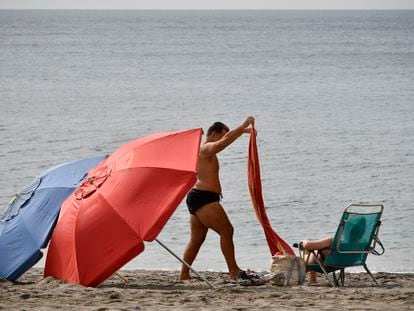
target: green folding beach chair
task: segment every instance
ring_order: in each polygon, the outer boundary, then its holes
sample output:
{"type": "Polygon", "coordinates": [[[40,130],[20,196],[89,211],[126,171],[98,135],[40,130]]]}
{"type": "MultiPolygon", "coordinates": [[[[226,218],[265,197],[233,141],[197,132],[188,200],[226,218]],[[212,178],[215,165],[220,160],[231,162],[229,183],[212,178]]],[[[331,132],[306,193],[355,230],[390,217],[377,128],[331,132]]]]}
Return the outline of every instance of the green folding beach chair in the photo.
{"type": "Polygon", "coordinates": [[[366,265],[367,254],[382,255],[385,250],[378,236],[379,230],[381,223],[380,219],[383,211],[383,205],[351,204],[345,209],[336,233],[333,240],[330,251],[323,261],[320,260],[321,250],[312,251],[313,255],[317,262],[315,263],[309,263],[309,255],[303,249],[299,248],[299,252],[305,259],[307,271],[313,271],[324,274],[329,282],[333,286],[340,285],[344,286],[345,278],[345,267],[363,266],[366,271],[371,277],[378,287],[379,284],[366,265]],[[329,277],[329,273],[333,274],[333,283],[329,277]],[[339,269],[339,275],[336,274],[339,269]]]}

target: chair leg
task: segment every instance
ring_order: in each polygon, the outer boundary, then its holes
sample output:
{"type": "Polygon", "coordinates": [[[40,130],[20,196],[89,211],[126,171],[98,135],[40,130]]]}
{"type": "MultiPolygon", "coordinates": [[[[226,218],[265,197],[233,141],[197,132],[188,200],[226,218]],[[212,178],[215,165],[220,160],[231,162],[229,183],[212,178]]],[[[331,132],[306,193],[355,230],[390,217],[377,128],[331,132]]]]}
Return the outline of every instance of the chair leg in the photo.
{"type": "Polygon", "coordinates": [[[368,268],[366,264],[364,264],[364,267],[366,271],[370,276],[376,284],[379,288],[380,286],[379,284],[368,268]]]}
{"type": "Polygon", "coordinates": [[[324,274],[326,278],[332,287],[335,287],[334,283],[330,280],[329,276],[320,260],[319,260],[318,256],[315,256],[315,258],[317,262],[324,274]]]}
{"type": "Polygon", "coordinates": [[[333,271],[332,274],[334,282],[336,286],[339,286],[339,280],[338,279],[335,271],[333,271]]]}
{"type": "Polygon", "coordinates": [[[345,281],[345,269],[343,269],[345,268],[341,269],[340,274],[340,278],[342,287],[344,287],[345,281]]]}
{"type": "Polygon", "coordinates": [[[336,271],[333,271],[332,273],[334,282],[336,286],[340,286],[344,287],[345,280],[345,276],[344,269],[340,269],[339,273],[337,275],[336,271]]]}

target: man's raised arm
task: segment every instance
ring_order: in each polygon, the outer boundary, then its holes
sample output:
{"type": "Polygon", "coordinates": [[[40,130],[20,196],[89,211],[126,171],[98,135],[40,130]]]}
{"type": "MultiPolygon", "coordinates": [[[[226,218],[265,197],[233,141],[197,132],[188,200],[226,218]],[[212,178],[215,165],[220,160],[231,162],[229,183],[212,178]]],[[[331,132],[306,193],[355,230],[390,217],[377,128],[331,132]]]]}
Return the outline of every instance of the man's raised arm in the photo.
{"type": "Polygon", "coordinates": [[[254,126],[254,118],[250,116],[245,119],[243,123],[235,129],[228,132],[219,140],[215,142],[211,142],[204,144],[201,148],[201,153],[205,155],[214,154],[219,153],[232,143],[244,133],[250,133],[249,125],[254,126]]]}

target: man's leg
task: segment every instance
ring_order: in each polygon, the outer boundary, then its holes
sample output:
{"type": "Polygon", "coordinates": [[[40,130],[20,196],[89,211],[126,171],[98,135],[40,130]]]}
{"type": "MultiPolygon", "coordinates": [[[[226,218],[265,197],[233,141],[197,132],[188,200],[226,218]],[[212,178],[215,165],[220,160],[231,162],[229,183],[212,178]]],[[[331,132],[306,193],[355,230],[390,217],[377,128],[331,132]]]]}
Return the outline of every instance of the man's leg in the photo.
{"type": "MultiPolygon", "coordinates": [[[[201,246],[205,239],[208,229],[209,228],[205,227],[195,215],[190,215],[190,221],[191,233],[190,240],[185,250],[183,260],[191,266],[201,246]]],[[[181,280],[186,280],[190,279],[189,268],[183,264],[181,270],[179,278],[181,280]]]]}
{"type": "Polygon", "coordinates": [[[215,202],[206,205],[196,211],[196,215],[200,221],[205,227],[210,228],[217,232],[220,236],[220,243],[221,249],[226,261],[228,267],[229,273],[229,277],[233,279],[237,277],[240,271],[240,269],[236,263],[234,246],[233,239],[233,227],[230,222],[223,208],[219,202],[215,202]]]}

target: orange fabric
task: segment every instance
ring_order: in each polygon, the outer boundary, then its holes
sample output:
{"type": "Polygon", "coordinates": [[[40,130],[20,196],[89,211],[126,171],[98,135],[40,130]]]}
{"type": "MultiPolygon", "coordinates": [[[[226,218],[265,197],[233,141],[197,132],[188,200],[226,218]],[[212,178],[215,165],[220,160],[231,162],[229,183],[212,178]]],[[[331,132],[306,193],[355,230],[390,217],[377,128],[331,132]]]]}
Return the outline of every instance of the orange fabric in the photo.
{"type": "Polygon", "coordinates": [[[49,246],[44,275],[88,286],[97,286],[125,264],[144,250],[144,241],[153,241],[160,232],[181,201],[196,181],[197,168],[202,129],[195,129],[186,131],[156,134],[133,141],[121,147],[105,160],[89,172],[84,182],[62,205],[60,215],[49,246]]]}
{"type": "Polygon", "coordinates": [[[251,130],[249,146],[248,165],[248,181],[249,189],[254,211],[259,221],[263,228],[268,245],[272,256],[279,254],[283,254],[288,253],[294,256],[294,252],[292,249],[272,228],[266,213],[262,192],[262,188],[260,170],[259,162],[256,139],[256,131],[252,128],[251,130]]]}

